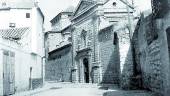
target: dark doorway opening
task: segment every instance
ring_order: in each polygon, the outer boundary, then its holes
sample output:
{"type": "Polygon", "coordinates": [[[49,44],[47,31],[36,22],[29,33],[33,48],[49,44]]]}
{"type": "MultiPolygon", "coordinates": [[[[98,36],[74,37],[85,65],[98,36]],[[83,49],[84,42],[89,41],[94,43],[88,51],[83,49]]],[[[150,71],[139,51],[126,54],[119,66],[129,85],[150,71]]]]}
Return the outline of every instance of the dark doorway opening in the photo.
{"type": "Polygon", "coordinates": [[[114,32],[114,37],[113,44],[116,45],[117,45],[118,41],[118,37],[116,32],[114,32]]]}
{"type": "Polygon", "coordinates": [[[166,30],[167,37],[167,41],[169,53],[169,59],[170,57],[170,28],[169,26],[166,30]]]}
{"type": "Polygon", "coordinates": [[[89,66],[88,59],[86,57],[84,60],[83,58],[84,71],[84,79],[85,83],[89,83],[89,66]]]}

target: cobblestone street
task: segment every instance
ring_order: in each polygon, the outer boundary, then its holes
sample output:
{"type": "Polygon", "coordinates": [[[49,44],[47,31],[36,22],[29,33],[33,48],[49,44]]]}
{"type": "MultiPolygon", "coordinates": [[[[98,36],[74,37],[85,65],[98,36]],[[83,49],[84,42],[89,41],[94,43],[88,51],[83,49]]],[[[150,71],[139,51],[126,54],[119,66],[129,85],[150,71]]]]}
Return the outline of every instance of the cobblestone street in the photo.
{"type": "Polygon", "coordinates": [[[148,92],[139,90],[131,91],[124,91],[110,85],[101,87],[102,86],[98,86],[95,84],[79,84],[63,83],[49,83],[51,84],[46,84],[43,88],[34,90],[32,91],[17,93],[14,95],[12,96],[156,96],[148,92]]]}

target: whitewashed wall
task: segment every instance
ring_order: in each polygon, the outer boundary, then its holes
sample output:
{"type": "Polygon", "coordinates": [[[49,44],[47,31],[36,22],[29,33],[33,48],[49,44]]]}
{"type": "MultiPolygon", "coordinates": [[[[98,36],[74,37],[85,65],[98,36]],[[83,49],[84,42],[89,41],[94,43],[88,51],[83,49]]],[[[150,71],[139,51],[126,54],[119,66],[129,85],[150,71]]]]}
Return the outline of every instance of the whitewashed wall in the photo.
{"type": "Polygon", "coordinates": [[[32,26],[31,24],[32,28],[31,26],[32,30],[32,39],[31,37],[32,42],[31,40],[32,46],[32,52],[37,54],[41,56],[44,56],[44,52],[42,48],[44,47],[44,41],[43,43],[44,39],[44,38],[43,34],[44,36],[43,29],[43,19],[40,13],[39,13],[37,8],[33,8],[32,11],[32,26]]]}
{"type": "Polygon", "coordinates": [[[15,86],[17,91],[27,90],[29,87],[30,67],[32,67],[32,78],[41,78],[42,74],[42,58],[44,55],[44,49],[43,27],[43,19],[40,13],[37,8],[33,8],[33,9],[21,9],[1,10],[0,13],[0,29],[9,29],[9,23],[16,23],[16,28],[25,27],[29,27],[30,29],[28,33],[28,34],[25,35],[24,38],[19,41],[22,44],[20,45],[19,45],[12,41],[5,40],[1,38],[0,39],[0,95],[4,94],[3,93],[3,80],[2,75],[3,69],[3,60],[2,56],[3,56],[2,52],[3,49],[15,52],[15,86]],[[30,18],[26,18],[26,13],[30,13],[30,18]]]}
{"type": "Polygon", "coordinates": [[[4,29],[9,28],[9,23],[16,23],[16,28],[23,27],[31,27],[31,18],[26,18],[26,13],[30,13],[31,15],[31,9],[13,9],[9,10],[1,10],[0,13],[0,22],[1,20],[0,25],[0,29],[4,29]]]}

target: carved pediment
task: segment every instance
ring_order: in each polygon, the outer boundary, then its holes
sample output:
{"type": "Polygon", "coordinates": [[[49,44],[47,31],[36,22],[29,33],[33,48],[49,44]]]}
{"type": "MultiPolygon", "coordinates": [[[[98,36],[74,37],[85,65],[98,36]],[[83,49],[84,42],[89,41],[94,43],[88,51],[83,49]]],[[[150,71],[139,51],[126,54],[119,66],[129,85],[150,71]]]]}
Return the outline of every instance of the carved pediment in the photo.
{"type": "Polygon", "coordinates": [[[82,12],[95,4],[94,1],[90,0],[81,0],[74,13],[74,16],[80,14],[82,12]]]}

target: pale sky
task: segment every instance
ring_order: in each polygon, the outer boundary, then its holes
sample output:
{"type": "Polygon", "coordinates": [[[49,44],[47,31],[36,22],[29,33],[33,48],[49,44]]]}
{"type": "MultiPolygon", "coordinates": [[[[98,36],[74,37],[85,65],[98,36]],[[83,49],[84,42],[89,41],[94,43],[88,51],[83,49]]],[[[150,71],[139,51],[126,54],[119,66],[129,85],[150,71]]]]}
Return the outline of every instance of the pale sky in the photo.
{"type": "MultiPolygon", "coordinates": [[[[41,9],[45,16],[45,26],[44,24],[46,31],[49,30],[50,30],[50,26],[51,26],[49,21],[53,18],[60,12],[70,6],[75,6],[75,8],[78,4],[80,0],[38,0],[40,1],[39,5],[41,9]]],[[[135,4],[138,8],[136,8],[142,11],[143,11],[150,8],[151,7],[150,5],[150,1],[152,0],[134,0],[135,4]]]]}
{"type": "Polygon", "coordinates": [[[50,24],[50,20],[56,16],[57,14],[63,10],[65,10],[67,7],[72,6],[77,6],[77,5],[79,1],[80,0],[40,0],[40,1],[39,5],[41,9],[45,16],[45,26],[44,24],[46,31],[49,30],[50,30],[50,26],[52,26],[50,24]]]}

